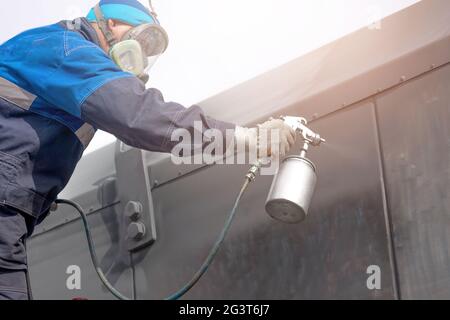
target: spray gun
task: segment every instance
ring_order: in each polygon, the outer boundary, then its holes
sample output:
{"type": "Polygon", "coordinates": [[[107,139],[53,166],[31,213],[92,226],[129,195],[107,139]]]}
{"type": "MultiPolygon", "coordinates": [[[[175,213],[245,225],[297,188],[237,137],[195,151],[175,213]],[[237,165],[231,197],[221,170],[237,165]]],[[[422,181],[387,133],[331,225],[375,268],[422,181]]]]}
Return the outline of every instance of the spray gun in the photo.
{"type": "Polygon", "coordinates": [[[306,119],[299,117],[288,117],[280,117],[299,134],[303,138],[301,150],[299,155],[288,157],[284,159],[274,180],[266,203],[266,210],[269,215],[275,219],[283,222],[292,224],[302,222],[306,217],[314,194],[317,181],[316,167],[312,161],[307,158],[307,154],[309,150],[310,146],[319,146],[326,141],[318,134],[307,127],[308,123],[306,119]]]}
{"type": "Polygon", "coordinates": [[[301,117],[296,117],[284,116],[280,118],[285,121],[285,123],[291,127],[297,132],[301,134],[305,142],[305,144],[315,146],[317,147],[326,142],[321,136],[313,131],[307,127],[308,123],[306,119],[301,117]]]}

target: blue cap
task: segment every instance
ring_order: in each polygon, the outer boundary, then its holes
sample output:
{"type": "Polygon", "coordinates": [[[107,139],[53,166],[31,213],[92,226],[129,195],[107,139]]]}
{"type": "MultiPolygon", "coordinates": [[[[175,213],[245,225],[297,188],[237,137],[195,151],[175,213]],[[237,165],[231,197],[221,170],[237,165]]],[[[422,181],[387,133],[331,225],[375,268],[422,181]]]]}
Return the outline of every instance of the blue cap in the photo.
{"type": "MultiPolygon", "coordinates": [[[[136,26],[149,23],[154,24],[159,24],[154,18],[151,14],[149,10],[138,1],[136,0],[101,0],[100,4],[103,15],[106,20],[111,19],[117,20],[130,25],[136,26]]],[[[96,22],[96,18],[95,13],[93,8],[92,8],[86,18],[90,22],[96,22]]]]}

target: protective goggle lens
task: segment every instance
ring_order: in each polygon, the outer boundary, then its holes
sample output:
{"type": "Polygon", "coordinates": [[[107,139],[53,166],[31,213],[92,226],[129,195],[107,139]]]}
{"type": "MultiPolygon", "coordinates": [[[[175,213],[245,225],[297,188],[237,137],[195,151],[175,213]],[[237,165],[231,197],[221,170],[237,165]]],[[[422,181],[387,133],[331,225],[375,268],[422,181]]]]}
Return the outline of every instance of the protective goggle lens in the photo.
{"type": "Polygon", "coordinates": [[[113,46],[110,53],[113,59],[123,71],[129,72],[143,79],[148,79],[148,73],[160,56],[164,53],[168,46],[168,37],[163,28],[158,25],[146,24],[132,29],[126,34],[120,42],[113,46]]]}
{"type": "Polygon", "coordinates": [[[143,53],[148,57],[154,56],[158,56],[165,52],[168,46],[168,36],[166,32],[163,28],[158,25],[152,24],[145,24],[132,29],[125,35],[123,40],[134,40],[138,41],[141,46],[143,53]]]}

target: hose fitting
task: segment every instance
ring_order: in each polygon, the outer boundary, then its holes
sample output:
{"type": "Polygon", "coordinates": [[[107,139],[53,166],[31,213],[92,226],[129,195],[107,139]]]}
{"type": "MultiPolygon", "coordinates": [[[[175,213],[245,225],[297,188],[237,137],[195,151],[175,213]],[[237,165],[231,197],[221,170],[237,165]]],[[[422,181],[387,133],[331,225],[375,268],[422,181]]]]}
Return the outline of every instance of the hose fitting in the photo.
{"type": "Polygon", "coordinates": [[[259,174],[261,168],[263,164],[264,164],[262,160],[258,160],[255,164],[252,165],[247,174],[246,177],[249,181],[249,182],[253,182],[259,174]]]}

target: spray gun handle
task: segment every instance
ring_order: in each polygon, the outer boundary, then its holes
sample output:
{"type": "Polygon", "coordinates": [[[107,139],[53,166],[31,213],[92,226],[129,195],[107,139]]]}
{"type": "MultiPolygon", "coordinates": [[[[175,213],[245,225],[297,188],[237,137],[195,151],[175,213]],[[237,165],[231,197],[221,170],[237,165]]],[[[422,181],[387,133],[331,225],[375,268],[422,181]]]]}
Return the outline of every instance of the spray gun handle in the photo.
{"type": "Polygon", "coordinates": [[[327,141],[321,137],[321,136],[313,131],[307,127],[308,122],[305,118],[301,117],[283,116],[280,118],[295,131],[300,133],[305,141],[314,146],[319,146],[327,141]]]}

